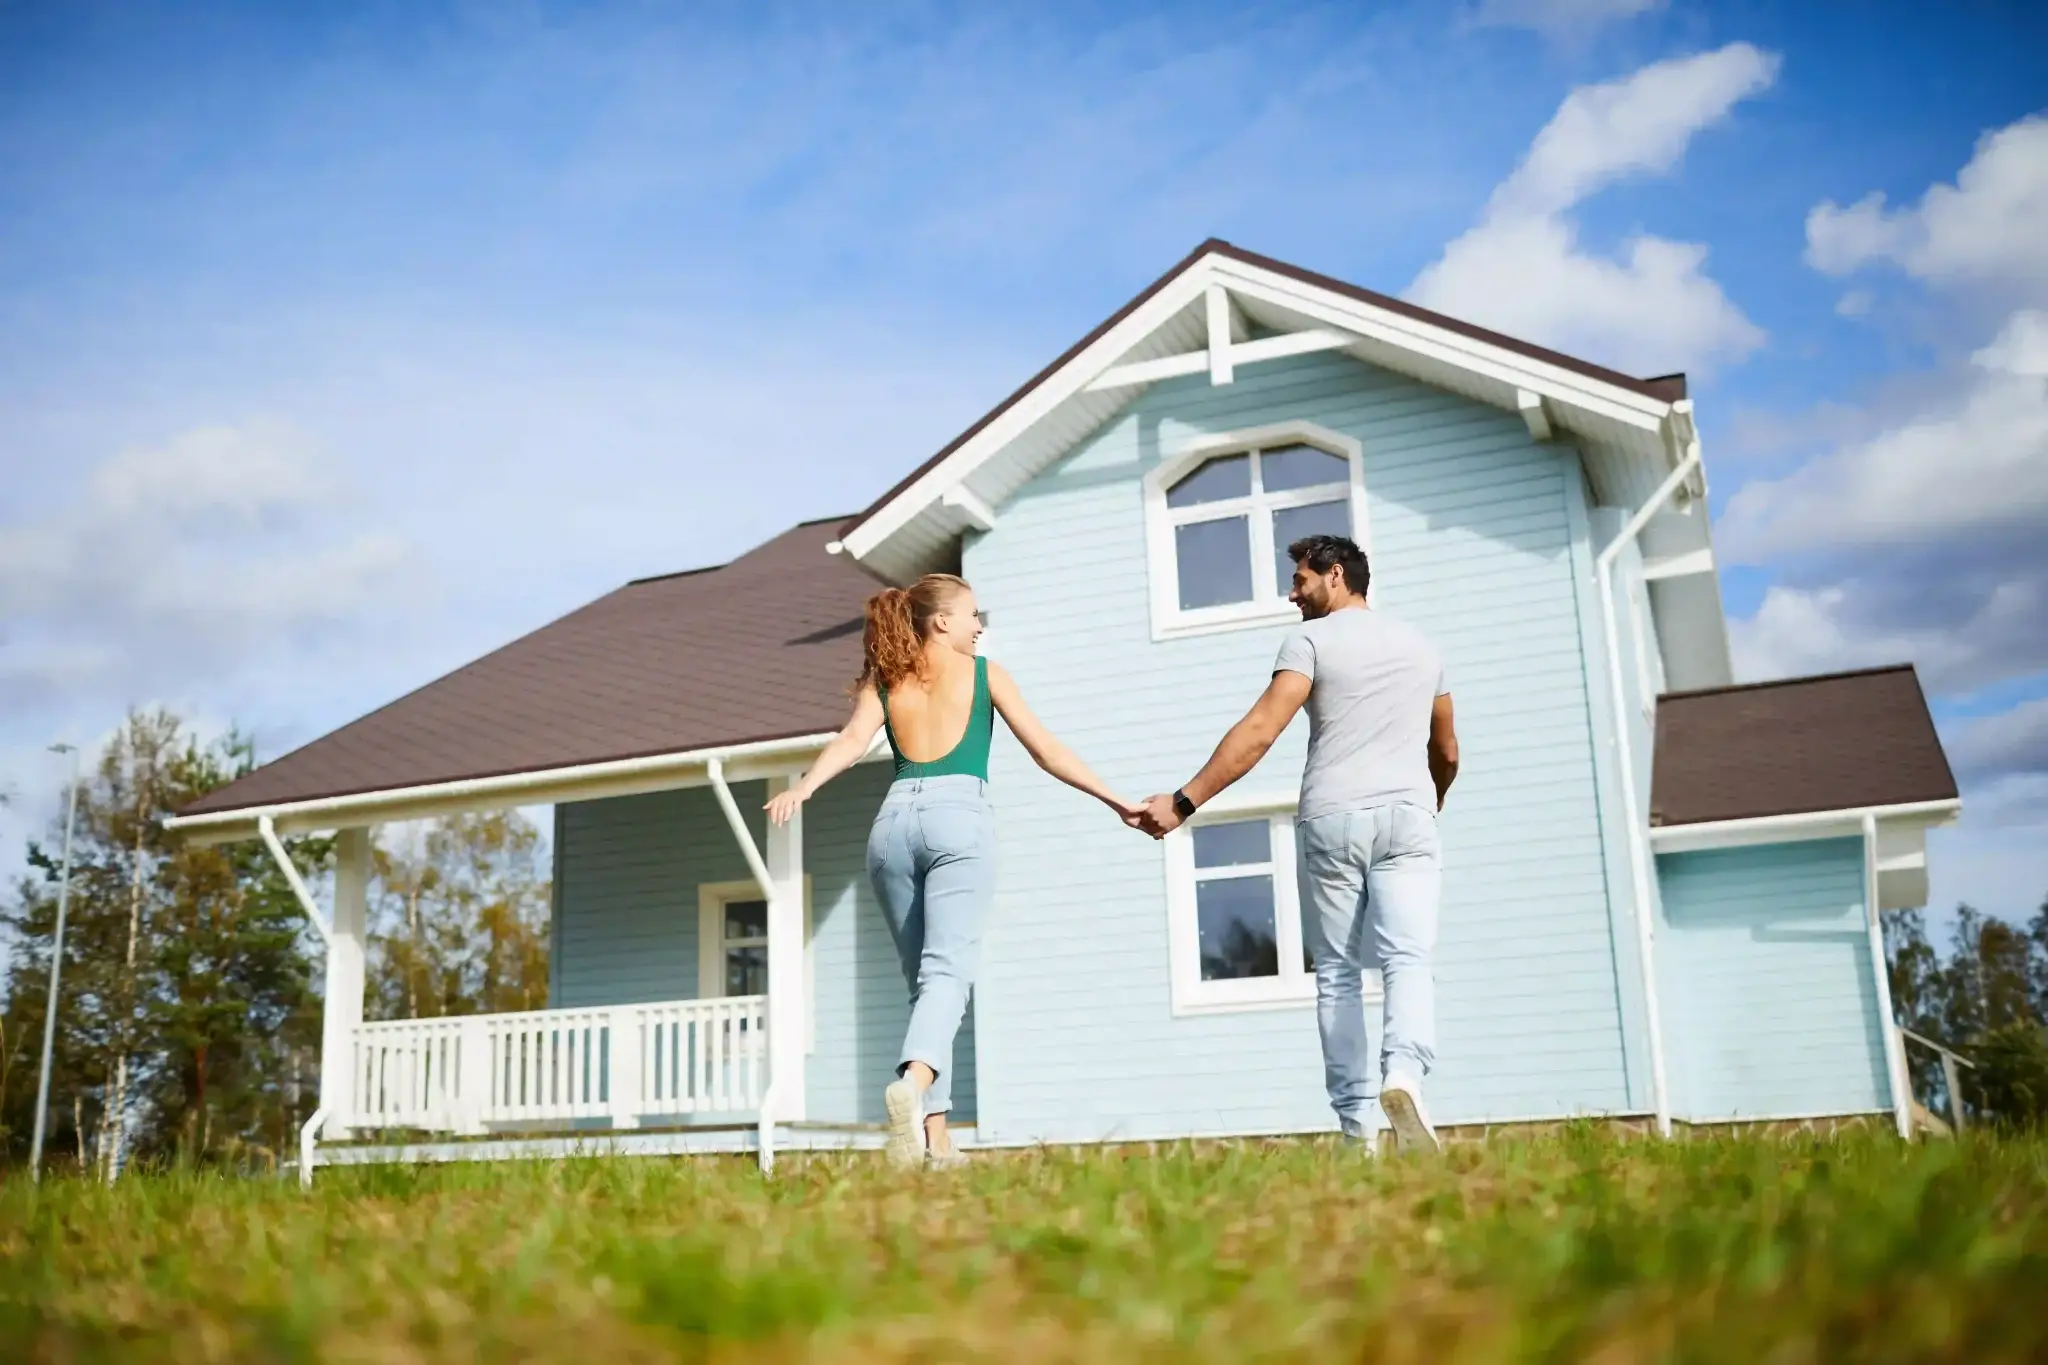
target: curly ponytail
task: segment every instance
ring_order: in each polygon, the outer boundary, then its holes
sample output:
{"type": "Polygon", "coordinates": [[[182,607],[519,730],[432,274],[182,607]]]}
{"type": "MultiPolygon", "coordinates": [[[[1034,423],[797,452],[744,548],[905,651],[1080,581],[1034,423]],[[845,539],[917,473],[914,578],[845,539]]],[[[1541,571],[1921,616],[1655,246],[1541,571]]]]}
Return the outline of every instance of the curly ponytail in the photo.
{"type": "Polygon", "coordinates": [[[906,589],[887,588],[869,598],[865,606],[864,652],[863,670],[854,688],[872,685],[882,688],[894,687],[907,678],[925,676],[925,661],[922,648],[933,621],[969,585],[961,578],[948,574],[927,574],[906,589]]]}

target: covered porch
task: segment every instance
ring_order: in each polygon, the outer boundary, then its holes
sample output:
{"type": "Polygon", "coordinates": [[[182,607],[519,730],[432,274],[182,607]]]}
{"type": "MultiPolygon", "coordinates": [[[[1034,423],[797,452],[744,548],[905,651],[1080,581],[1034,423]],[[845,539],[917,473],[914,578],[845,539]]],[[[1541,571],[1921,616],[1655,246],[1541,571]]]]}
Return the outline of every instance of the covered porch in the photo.
{"type": "Polygon", "coordinates": [[[829,736],[816,734],[746,746],[174,817],[171,826],[193,843],[262,840],[323,944],[325,964],[319,1103],[301,1134],[300,1177],[309,1182],[315,1166],[382,1161],[482,1159],[589,1152],[749,1151],[770,1169],[778,1146],[879,1146],[879,1135],[852,1124],[810,1125],[806,1077],[806,878],[802,813],[781,827],[747,819],[732,789],[745,782],[753,801],[793,783],[829,736]],[[765,984],[753,992],[504,1013],[385,1020],[364,1019],[366,923],[371,875],[371,831],[380,824],[532,805],[590,801],[707,788],[747,872],[744,891],[762,922],[760,960],[743,985],[765,984]],[[331,906],[323,909],[284,846],[283,835],[332,830],[336,837],[331,906]]]}

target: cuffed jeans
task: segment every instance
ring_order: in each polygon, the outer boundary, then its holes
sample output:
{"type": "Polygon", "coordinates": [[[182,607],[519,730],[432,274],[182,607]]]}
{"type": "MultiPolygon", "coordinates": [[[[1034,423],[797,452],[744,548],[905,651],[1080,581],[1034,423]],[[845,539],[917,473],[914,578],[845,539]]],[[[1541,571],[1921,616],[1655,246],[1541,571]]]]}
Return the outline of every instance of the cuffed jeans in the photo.
{"type": "Polygon", "coordinates": [[[1319,1023],[1329,1099],[1346,1133],[1362,1135],[1368,1130],[1364,1116],[1378,1089],[1370,1068],[1362,998],[1362,972],[1376,964],[1384,975],[1384,1016],[1380,1071],[1399,1069],[1423,1078],[1434,1061],[1435,1016],[1432,956],[1437,935],[1442,853],[1435,813],[1419,805],[1401,803],[1326,815],[1298,823],[1298,873],[1304,937],[1315,965],[1319,1023]]]}
{"type": "Polygon", "coordinates": [[[911,1012],[897,1074],[915,1060],[931,1068],[937,1077],[924,1098],[926,1114],[950,1111],[954,1045],[977,971],[982,923],[993,896],[995,881],[995,821],[986,781],[965,774],[895,781],[886,795],[871,830],[867,852],[868,870],[896,945],[911,995],[911,1012]]]}

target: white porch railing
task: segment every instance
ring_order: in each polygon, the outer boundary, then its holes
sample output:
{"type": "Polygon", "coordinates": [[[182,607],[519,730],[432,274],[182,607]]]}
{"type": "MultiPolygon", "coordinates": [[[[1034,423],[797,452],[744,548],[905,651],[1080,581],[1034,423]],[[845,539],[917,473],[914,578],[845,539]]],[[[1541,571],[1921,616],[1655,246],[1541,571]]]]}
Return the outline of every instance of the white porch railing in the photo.
{"type": "Polygon", "coordinates": [[[766,995],[593,1008],[363,1023],[353,1031],[352,1109],[340,1126],[362,1129],[408,1129],[478,1134],[497,1128],[537,1128],[603,1118],[614,1128],[633,1128],[650,1119],[758,1111],[768,1078],[766,995]]]}

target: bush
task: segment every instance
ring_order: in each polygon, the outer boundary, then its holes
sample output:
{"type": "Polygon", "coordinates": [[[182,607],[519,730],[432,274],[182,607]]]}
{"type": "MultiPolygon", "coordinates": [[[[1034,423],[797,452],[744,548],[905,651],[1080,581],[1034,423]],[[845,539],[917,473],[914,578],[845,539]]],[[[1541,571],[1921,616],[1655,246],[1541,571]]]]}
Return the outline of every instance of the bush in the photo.
{"type": "Polygon", "coordinates": [[[2003,1128],[2037,1130],[2048,1128],[2048,1032],[2029,1022],[2019,1022],[1985,1033],[1971,1050],[1978,1069],[1971,1076],[1979,1113],[1984,1121],[2003,1128]]]}

